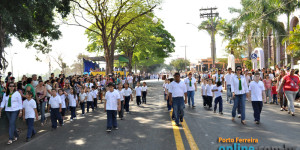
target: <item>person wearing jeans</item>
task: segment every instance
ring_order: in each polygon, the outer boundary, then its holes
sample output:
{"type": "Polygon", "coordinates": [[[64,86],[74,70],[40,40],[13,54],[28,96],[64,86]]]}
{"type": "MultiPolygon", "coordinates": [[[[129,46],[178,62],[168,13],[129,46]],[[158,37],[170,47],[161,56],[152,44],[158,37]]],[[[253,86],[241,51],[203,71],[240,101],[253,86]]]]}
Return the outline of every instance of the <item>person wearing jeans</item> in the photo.
{"type": "MultiPolygon", "coordinates": [[[[281,85],[279,89],[283,87],[284,92],[286,96],[288,103],[288,113],[291,114],[293,115],[291,116],[295,116],[294,101],[296,97],[296,95],[299,89],[300,84],[298,76],[294,74],[295,72],[295,70],[293,69],[291,69],[290,74],[286,75],[283,79],[281,85]]],[[[289,68],[288,69],[289,71],[289,68]]]]}
{"type": "Polygon", "coordinates": [[[184,111],[184,107],[187,102],[187,88],[184,82],[180,80],[180,75],[179,73],[175,73],[174,78],[175,76],[175,81],[171,82],[169,85],[169,95],[170,105],[174,104],[173,105],[173,109],[175,120],[175,122],[177,126],[181,126],[179,123],[179,118],[182,123],[183,121],[184,111]]]}
{"type": "MultiPolygon", "coordinates": [[[[265,79],[263,81],[265,87],[266,97],[268,97],[270,105],[272,102],[271,89],[273,88],[271,86],[272,82],[270,78],[269,80],[269,75],[265,75],[265,79]]],[[[267,103],[267,100],[265,100],[265,103],[267,103]]]]}
{"type": "Polygon", "coordinates": [[[22,111],[19,113],[19,111],[23,109],[22,106],[22,98],[20,94],[20,93],[15,91],[15,87],[14,83],[9,83],[8,88],[6,92],[7,93],[3,95],[3,99],[0,106],[0,119],[1,117],[2,109],[5,108],[5,110],[9,123],[9,140],[7,143],[8,145],[12,144],[13,141],[17,141],[19,136],[16,129],[16,120],[19,114],[19,117],[23,116],[22,115],[22,111]]]}
{"type": "Polygon", "coordinates": [[[231,80],[234,75],[232,72],[232,69],[230,68],[228,68],[228,72],[225,76],[224,78],[225,82],[225,90],[227,90],[227,98],[226,102],[231,104],[232,100],[231,84],[232,80],[231,80]]]}
{"type": "Polygon", "coordinates": [[[245,110],[246,92],[248,97],[248,95],[249,90],[248,89],[248,85],[245,78],[241,73],[242,73],[242,69],[241,66],[237,66],[236,69],[236,74],[232,77],[232,81],[231,86],[232,96],[234,100],[234,103],[232,111],[232,121],[236,120],[235,119],[236,114],[236,110],[238,106],[240,107],[241,115],[241,123],[245,125],[246,124],[245,119],[245,110]]]}
{"type": "Polygon", "coordinates": [[[192,106],[193,108],[195,107],[194,103],[194,99],[195,91],[197,91],[197,85],[196,80],[193,76],[192,78],[192,72],[188,72],[188,76],[184,81],[185,84],[187,88],[187,89],[188,105],[190,106],[192,102],[192,106]]]}

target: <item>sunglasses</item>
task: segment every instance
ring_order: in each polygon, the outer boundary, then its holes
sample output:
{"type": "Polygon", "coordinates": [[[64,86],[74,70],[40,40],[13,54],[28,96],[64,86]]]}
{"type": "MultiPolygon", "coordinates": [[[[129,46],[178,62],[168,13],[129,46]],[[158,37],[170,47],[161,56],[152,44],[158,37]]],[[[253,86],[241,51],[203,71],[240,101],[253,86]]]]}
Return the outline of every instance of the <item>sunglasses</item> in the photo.
{"type": "Polygon", "coordinates": [[[8,86],[11,87],[16,87],[14,86],[8,86]]]}
{"type": "Polygon", "coordinates": [[[237,71],[242,71],[242,69],[237,69],[237,71]]]}

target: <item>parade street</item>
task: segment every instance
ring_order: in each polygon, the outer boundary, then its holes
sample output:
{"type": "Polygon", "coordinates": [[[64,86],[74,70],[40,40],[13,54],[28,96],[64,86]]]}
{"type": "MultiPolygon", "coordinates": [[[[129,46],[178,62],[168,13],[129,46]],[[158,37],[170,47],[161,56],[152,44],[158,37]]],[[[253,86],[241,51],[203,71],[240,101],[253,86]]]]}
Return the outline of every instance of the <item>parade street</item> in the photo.
{"type": "Polygon", "coordinates": [[[1,142],[1,150],[30,150],[49,149],[53,150],[68,149],[72,150],[81,149],[89,150],[96,149],[110,150],[111,149],[154,150],[161,149],[165,150],[186,149],[215,150],[222,146],[229,146],[233,144],[218,143],[219,137],[224,138],[259,139],[257,144],[240,143],[241,145],[258,147],[261,146],[278,146],[282,147],[283,145],[300,147],[299,139],[300,131],[300,121],[299,108],[296,108],[296,118],[289,115],[284,111],[280,111],[280,106],[269,104],[264,105],[261,118],[261,124],[257,125],[253,123],[253,110],[250,102],[246,102],[246,125],[242,125],[237,117],[235,121],[231,121],[231,115],[232,105],[226,103],[226,97],[223,91],[224,115],[220,115],[207,110],[203,107],[199,83],[198,89],[195,95],[196,109],[190,107],[186,104],[184,120],[181,127],[177,127],[171,120],[170,114],[167,110],[162,87],[163,81],[152,80],[147,82],[148,88],[147,104],[142,104],[141,107],[137,107],[135,101],[130,102],[131,114],[125,114],[125,120],[118,119],[119,130],[114,130],[110,133],[106,133],[106,117],[102,103],[100,109],[89,113],[84,116],[80,116],[78,108],[78,119],[71,122],[67,119],[64,126],[60,127],[54,131],[51,131],[50,122],[48,118],[48,124],[44,127],[37,126],[38,134],[28,143],[25,142],[25,131],[21,133],[20,138],[17,142],[12,145],[6,145],[6,139],[1,142]]]}

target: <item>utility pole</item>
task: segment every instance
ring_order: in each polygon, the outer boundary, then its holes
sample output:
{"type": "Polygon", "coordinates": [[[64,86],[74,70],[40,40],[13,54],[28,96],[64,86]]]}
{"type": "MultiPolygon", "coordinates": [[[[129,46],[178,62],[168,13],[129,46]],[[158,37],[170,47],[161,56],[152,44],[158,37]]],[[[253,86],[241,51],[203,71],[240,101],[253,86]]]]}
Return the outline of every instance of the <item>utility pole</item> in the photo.
{"type": "Polygon", "coordinates": [[[210,8],[205,8],[199,9],[201,10],[199,11],[204,13],[200,13],[200,18],[206,18],[210,19],[211,23],[210,27],[209,28],[211,31],[211,56],[213,60],[213,67],[215,67],[216,55],[215,37],[215,35],[214,37],[215,29],[213,22],[214,17],[218,17],[219,15],[220,14],[216,12],[212,12],[217,9],[216,7],[212,8],[212,7],[210,8]]]}

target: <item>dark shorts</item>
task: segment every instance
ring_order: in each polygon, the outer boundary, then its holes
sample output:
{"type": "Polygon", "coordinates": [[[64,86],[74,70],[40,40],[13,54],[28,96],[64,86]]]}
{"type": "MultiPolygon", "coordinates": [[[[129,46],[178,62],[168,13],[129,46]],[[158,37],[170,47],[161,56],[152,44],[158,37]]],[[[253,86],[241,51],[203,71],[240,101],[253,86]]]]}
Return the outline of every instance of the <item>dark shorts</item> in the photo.
{"type": "Polygon", "coordinates": [[[62,108],[61,115],[64,116],[65,116],[66,108],[62,108]]]}

